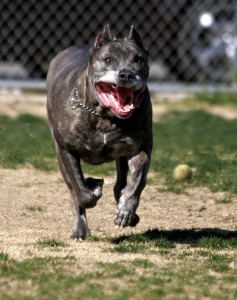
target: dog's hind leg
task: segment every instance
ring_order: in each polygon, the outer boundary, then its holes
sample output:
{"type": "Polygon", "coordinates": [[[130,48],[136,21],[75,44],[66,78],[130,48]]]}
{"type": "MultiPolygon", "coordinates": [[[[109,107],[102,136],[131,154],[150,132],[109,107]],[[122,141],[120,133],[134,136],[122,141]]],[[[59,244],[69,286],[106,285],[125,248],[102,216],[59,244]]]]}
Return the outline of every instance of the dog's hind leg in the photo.
{"type": "Polygon", "coordinates": [[[70,239],[85,239],[90,232],[87,224],[86,215],[86,208],[90,208],[95,206],[97,202],[102,195],[103,180],[90,178],[84,179],[80,164],[80,159],[75,153],[74,155],[66,150],[56,146],[58,160],[60,169],[66,183],[70,191],[71,195],[71,205],[74,221],[74,229],[70,239]]]}
{"type": "Polygon", "coordinates": [[[70,237],[70,239],[84,240],[89,234],[90,236],[90,230],[87,223],[86,213],[86,209],[82,208],[79,206],[77,201],[75,201],[75,197],[76,197],[71,190],[71,208],[73,216],[74,226],[73,231],[70,237]]]}

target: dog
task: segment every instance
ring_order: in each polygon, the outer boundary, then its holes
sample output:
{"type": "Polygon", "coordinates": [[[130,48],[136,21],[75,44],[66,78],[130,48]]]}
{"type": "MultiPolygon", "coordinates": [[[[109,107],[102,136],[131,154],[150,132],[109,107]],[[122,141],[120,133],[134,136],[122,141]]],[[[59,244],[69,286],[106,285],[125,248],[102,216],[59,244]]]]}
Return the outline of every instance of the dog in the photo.
{"type": "Polygon", "coordinates": [[[90,233],[86,217],[86,209],[94,207],[102,195],[103,179],[84,178],[80,162],[82,160],[89,164],[96,165],[116,160],[117,177],[113,192],[117,205],[114,222],[117,227],[122,229],[127,226],[136,226],[139,221],[139,217],[136,213],[141,193],[145,186],[152,152],[152,109],[147,82],[149,74],[148,53],[144,46],[138,31],[132,25],[129,35],[123,38],[112,37],[109,25],[105,25],[103,30],[96,38],[92,46],[73,46],[59,53],[50,64],[46,82],[47,86],[47,107],[49,126],[55,143],[57,156],[60,170],[70,192],[71,196],[71,206],[74,219],[74,228],[70,239],[84,240],[90,233]]]}

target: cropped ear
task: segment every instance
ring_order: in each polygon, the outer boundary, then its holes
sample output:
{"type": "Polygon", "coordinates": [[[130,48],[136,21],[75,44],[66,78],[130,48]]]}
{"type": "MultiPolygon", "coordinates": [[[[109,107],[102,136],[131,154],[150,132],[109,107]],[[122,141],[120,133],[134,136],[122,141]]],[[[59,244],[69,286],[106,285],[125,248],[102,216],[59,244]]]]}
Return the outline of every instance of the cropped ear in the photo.
{"type": "Polygon", "coordinates": [[[103,31],[96,37],[94,45],[94,48],[99,48],[104,44],[109,41],[112,40],[112,37],[109,24],[106,24],[104,27],[103,31]]]}
{"type": "Polygon", "coordinates": [[[149,51],[146,49],[145,49],[141,38],[139,33],[132,24],[131,28],[128,38],[130,40],[134,41],[139,47],[143,48],[143,50],[147,53],[145,54],[149,55],[149,51]]]}
{"type": "Polygon", "coordinates": [[[139,32],[135,29],[133,25],[132,24],[128,39],[131,40],[132,40],[139,46],[143,48],[144,48],[139,32]]]}

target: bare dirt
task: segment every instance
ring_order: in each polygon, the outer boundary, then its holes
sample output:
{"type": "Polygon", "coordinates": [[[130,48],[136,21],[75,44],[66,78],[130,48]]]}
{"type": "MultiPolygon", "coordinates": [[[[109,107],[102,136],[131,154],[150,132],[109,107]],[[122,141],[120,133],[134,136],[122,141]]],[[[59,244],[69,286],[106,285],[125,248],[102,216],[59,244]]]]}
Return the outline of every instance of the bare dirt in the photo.
{"type": "MultiPolygon", "coordinates": [[[[70,241],[69,237],[72,227],[72,217],[70,208],[68,191],[59,172],[47,173],[30,168],[16,170],[0,169],[0,199],[1,203],[0,226],[0,250],[15,259],[24,259],[34,257],[55,256],[60,257],[73,256],[79,259],[88,268],[96,261],[113,262],[121,259],[121,255],[105,251],[110,245],[103,242],[94,242],[90,241],[80,242],[70,241]],[[37,242],[43,239],[56,239],[66,243],[66,247],[42,247],[37,242]]],[[[153,177],[152,184],[147,186],[143,192],[138,212],[141,220],[136,228],[127,228],[121,231],[117,230],[113,223],[113,218],[115,207],[112,190],[115,178],[111,177],[105,178],[103,196],[96,207],[88,211],[88,222],[93,235],[101,237],[143,232],[150,229],[166,230],[199,228],[197,229],[216,228],[227,230],[237,230],[236,214],[237,204],[237,197],[233,198],[232,202],[228,204],[216,204],[225,197],[225,193],[212,193],[206,188],[187,189],[185,194],[179,195],[171,193],[163,193],[157,192],[162,183],[156,182],[154,174],[150,173],[150,177],[153,177]]],[[[26,112],[46,117],[45,106],[45,99],[40,94],[39,101],[19,101],[19,94],[14,101],[0,101],[0,113],[15,116],[20,113],[26,112]]],[[[122,260],[131,260],[135,257],[144,258],[145,254],[122,254],[122,260]]],[[[165,262],[156,255],[149,255],[149,259],[161,265],[165,262]]],[[[163,111],[155,104],[154,109],[156,119],[163,111]]]]}

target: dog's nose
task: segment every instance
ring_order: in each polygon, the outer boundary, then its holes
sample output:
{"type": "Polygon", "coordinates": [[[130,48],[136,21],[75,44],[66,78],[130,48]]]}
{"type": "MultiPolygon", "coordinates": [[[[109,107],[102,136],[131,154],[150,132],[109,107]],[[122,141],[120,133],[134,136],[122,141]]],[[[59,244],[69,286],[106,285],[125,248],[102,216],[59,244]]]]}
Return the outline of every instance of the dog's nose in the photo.
{"type": "Polygon", "coordinates": [[[135,78],[135,76],[133,72],[127,69],[124,69],[119,72],[119,77],[120,81],[124,84],[131,83],[135,78]]]}

